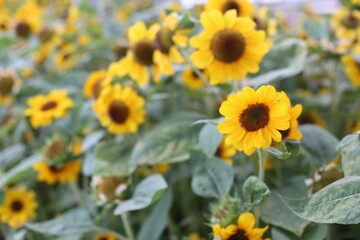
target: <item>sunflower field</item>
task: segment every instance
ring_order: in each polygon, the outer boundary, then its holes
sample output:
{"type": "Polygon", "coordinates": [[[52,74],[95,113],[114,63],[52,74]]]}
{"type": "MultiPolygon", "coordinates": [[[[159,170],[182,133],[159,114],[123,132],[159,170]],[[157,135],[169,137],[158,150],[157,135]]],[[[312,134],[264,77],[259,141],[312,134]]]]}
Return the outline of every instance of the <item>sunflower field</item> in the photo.
{"type": "Polygon", "coordinates": [[[176,1],[149,0],[0,0],[0,240],[360,240],[360,0],[340,0],[333,12],[320,14],[309,4],[298,5],[292,10],[271,5],[257,4],[249,0],[206,0],[189,8],[176,1]]]}

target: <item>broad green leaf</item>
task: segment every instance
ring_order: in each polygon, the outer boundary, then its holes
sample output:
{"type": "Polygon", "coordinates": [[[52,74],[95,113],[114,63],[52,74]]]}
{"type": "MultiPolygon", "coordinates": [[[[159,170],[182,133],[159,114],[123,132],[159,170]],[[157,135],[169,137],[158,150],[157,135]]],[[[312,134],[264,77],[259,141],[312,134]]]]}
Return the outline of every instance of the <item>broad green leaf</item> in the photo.
{"type": "Polygon", "coordinates": [[[25,227],[33,231],[38,232],[43,234],[54,235],[69,235],[87,232],[90,231],[93,225],[89,213],[84,209],[78,208],[69,211],[58,217],[47,221],[35,223],[29,223],[25,224],[25,227]]]}
{"type": "Polygon", "coordinates": [[[338,139],[329,132],[315,125],[307,124],[299,127],[299,128],[303,135],[303,137],[301,140],[301,144],[306,151],[311,155],[313,160],[317,162],[318,165],[323,165],[335,158],[337,154],[336,148],[339,142],[338,139]]]}
{"type": "Polygon", "coordinates": [[[1,152],[0,153],[0,168],[4,167],[17,161],[23,156],[26,150],[26,149],[25,145],[21,144],[16,144],[6,148],[1,152]]]}
{"type": "Polygon", "coordinates": [[[322,223],[352,224],[356,224],[360,223],[360,215],[358,211],[354,211],[360,204],[360,176],[351,176],[339,180],[327,186],[310,197],[309,198],[294,200],[283,197],[281,197],[283,201],[294,213],[303,218],[313,222],[322,223]]]}
{"type": "Polygon", "coordinates": [[[201,153],[195,152],[191,155],[192,175],[192,179],[191,186],[194,193],[200,196],[205,197],[218,197],[216,198],[224,197],[228,194],[234,179],[234,172],[233,167],[224,161],[218,158],[214,157],[209,158],[205,155],[201,153]]]}
{"type": "Polygon", "coordinates": [[[311,224],[306,228],[304,233],[302,237],[301,236],[301,240],[322,240],[326,238],[328,227],[326,224],[313,224],[315,223],[311,224]]]}
{"type": "Polygon", "coordinates": [[[314,39],[319,41],[324,40],[329,38],[329,26],[328,21],[324,20],[320,21],[314,21],[306,19],[303,23],[304,29],[310,37],[314,39]]]}
{"type": "Polygon", "coordinates": [[[292,140],[287,140],[287,139],[283,141],[283,143],[284,149],[280,149],[272,147],[265,149],[264,150],[271,154],[273,156],[279,159],[288,159],[293,157],[297,155],[300,145],[300,141],[292,140]]]}
{"type": "Polygon", "coordinates": [[[142,225],[142,226],[136,239],[139,240],[158,240],[166,227],[168,223],[168,213],[172,204],[173,198],[173,194],[169,191],[167,191],[156,204],[153,209],[150,215],[142,225]]]}
{"type": "Polygon", "coordinates": [[[189,29],[194,27],[195,23],[196,20],[191,17],[186,13],[182,15],[178,25],[178,29],[189,29]]]}
{"type": "Polygon", "coordinates": [[[198,141],[198,137],[201,126],[191,126],[192,123],[204,117],[196,113],[180,112],[171,115],[164,120],[156,127],[145,135],[135,146],[131,155],[132,163],[135,165],[149,164],[168,163],[183,161],[188,160],[190,156],[187,151],[195,146],[198,141]]]}
{"type": "Polygon", "coordinates": [[[360,176],[360,133],[356,133],[358,134],[352,134],[345,137],[341,140],[338,146],[338,152],[339,150],[341,156],[342,168],[344,172],[345,177],[348,176],[360,176]]]}
{"type": "Polygon", "coordinates": [[[34,154],[17,165],[4,174],[0,175],[0,188],[1,188],[6,184],[11,181],[19,180],[25,176],[28,171],[32,169],[32,165],[36,162],[40,160],[40,154],[34,154]]]}
{"type": "Polygon", "coordinates": [[[286,39],[281,42],[275,45],[265,57],[261,65],[262,72],[251,80],[251,84],[256,87],[278,80],[280,80],[297,75],[303,70],[306,62],[307,50],[307,46],[305,41],[298,39],[286,39]]]}
{"type": "Polygon", "coordinates": [[[271,235],[272,239],[281,240],[294,240],[298,239],[295,235],[289,232],[282,229],[276,227],[272,227],[271,230],[271,235]]]}
{"type": "Polygon", "coordinates": [[[243,186],[243,194],[245,202],[246,205],[251,206],[257,206],[269,199],[270,195],[270,191],[267,186],[262,180],[257,177],[253,176],[250,176],[245,182],[243,186]]]}
{"type": "Polygon", "coordinates": [[[82,146],[82,151],[85,152],[98,143],[105,134],[105,131],[101,130],[100,130],[86,136],[83,141],[82,146]]]}
{"type": "Polygon", "coordinates": [[[113,213],[116,215],[120,215],[126,212],[130,211],[139,210],[147,207],[151,204],[158,199],[163,192],[168,186],[164,178],[161,175],[157,174],[148,177],[139,183],[135,190],[133,195],[131,199],[125,201],[117,206],[113,213]]]}
{"type": "Polygon", "coordinates": [[[130,150],[128,146],[123,142],[102,142],[97,145],[95,149],[95,153],[93,170],[93,174],[97,176],[108,177],[113,176],[121,177],[130,175],[135,170],[134,166],[130,165],[130,150]]]}
{"type": "Polygon", "coordinates": [[[207,123],[201,130],[199,136],[199,146],[203,151],[205,153],[210,157],[214,155],[223,137],[223,134],[219,132],[216,125],[211,124],[207,123]]]}

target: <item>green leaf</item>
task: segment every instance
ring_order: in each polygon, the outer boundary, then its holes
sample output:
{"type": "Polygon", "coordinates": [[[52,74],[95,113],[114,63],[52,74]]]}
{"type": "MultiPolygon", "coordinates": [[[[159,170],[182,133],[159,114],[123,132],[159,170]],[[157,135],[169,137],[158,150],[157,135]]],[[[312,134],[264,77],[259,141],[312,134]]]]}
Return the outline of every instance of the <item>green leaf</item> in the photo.
{"type": "Polygon", "coordinates": [[[342,168],[344,172],[345,177],[348,176],[360,176],[360,133],[356,133],[358,134],[352,134],[345,137],[341,140],[338,146],[338,151],[340,152],[341,156],[342,168]]]}
{"type": "Polygon", "coordinates": [[[290,208],[292,212],[303,218],[313,222],[322,223],[352,224],[356,224],[360,223],[360,215],[358,211],[354,211],[360,204],[360,176],[351,176],[339,180],[327,186],[310,197],[309,198],[294,200],[281,197],[282,201],[290,208]]]}
{"type": "Polygon", "coordinates": [[[183,14],[180,20],[177,28],[180,29],[190,29],[194,27],[196,20],[188,15],[186,12],[185,14],[183,14]]]}
{"type": "Polygon", "coordinates": [[[324,40],[329,38],[329,32],[330,34],[328,21],[324,20],[320,21],[314,21],[306,19],[303,23],[304,28],[308,35],[312,38],[319,41],[324,40]]]}
{"type": "Polygon", "coordinates": [[[168,186],[164,178],[161,175],[157,174],[148,177],[139,183],[135,190],[133,195],[131,199],[125,201],[116,207],[114,211],[114,215],[120,215],[126,212],[130,211],[139,210],[147,207],[151,204],[158,199],[163,192],[168,186]]]}
{"type": "Polygon", "coordinates": [[[282,229],[276,227],[272,227],[271,230],[271,235],[272,239],[281,240],[294,240],[298,239],[295,235],[289,232],[282,229]]]}
{"type": "Polygon", "coordinates": [[[0,168],[3,168],[10,164],[11,164],[19,160],[24,154],[26,150],[26,149],[25,145],[21,144],[16,144],[6,148],[1,152],[0,153],[0,168]]]}
{"type": "Polygon", "coordinates": [[[218,158],[214,157],[209,158],[205,155],[199,152],[194,152],[191,157],[192,173],[192,179],[191,186],[194,193],[200,196],[205,197],[225,197],[228,193],[230,189],[234,179],[234,172],[233,167],[224,161],[218,158]]]}
{"type": "Polygon", "coordinates": [[[301,236],[301,240],[321,240],[325,239],[326,235],[327,235],[328,227],[326,224],[310,224],[305,230],[305,231],[302,237],[301,236]]]}
{"type": "Polygon", "coordinates": [[[282,142],[282,143],[285,149],[280,149],[272,147],[265,149],[264,150],[271,154],[273,156],[277,158],[282,160],[291,158],[297,155],[300,145],[300,141],[294,140],[289,140],[287,139],[282,142]]]}
{"type": "Polygon", "coordinates": [[[199,146],[203,151],[205,153],[210,157],[214,155],[223,137],[223,133],[222,135],[218,130],[216,125],[211,124],[207,123],[201,130],[199,136],[199,146]]]}
{"type": "Polygon", "coordinates": [[[256,76],[251,80],[251,84],[256,87],[278,80],[280,80],[297,75],[303,70],[306,62],[307,50],[307,46],[305,41],[298,39],[286,39],[281,42],[275,45],[265,57],[261,65],[260,69],[263,69],[260,75],[256,76]]]}
{"type": "Polygon", "coordinates": [[[121,142],[115,142],[102,142],[97,145],[96,144],[93,170],[93,174],[96,176],[109,177],[122,177],[127,176],[134,172],[136,166],[130,165],[130,148],[125,143],[121,142]]]}
{"type": "Polygon", "coordinates": [[[26,176],[29,170],[31,170],[34,163],[40,160],[41,155],[39,154],[34,154],[17,165],[4,174],[2,175],[0,175],[0,188],[1,188],[6,184],[9,182],[17,180],[19,180],[25,176],[26,176]]]}
{"type": "Polygon", "coordinates": [[[158,202],[154,207],[150,215],[142,225],[142,226],[138,235],[136,239],[139,240],[158,240],[165,229],[168,223],[168,213],[170,209],[173,200],[173,196],[171,192],[167,191],[161,198],[158,202]]]}
{"type": "Polygon", "coordinates": [[[156,127],[145,135],[135,146],[131,155],[131,160],[134,165],[166,163],[170,163],[188,160],[190,156],[187,151],[192,148],[197,144],[201,126],[191,126],[192,123],[204,117],[196,113],[182,112],[173,114],[164,120],[156,127]]]}
{"type": "Polygon", "coordinates": [[[326,130],[315,125],[309,124],[301,125],[299,128],[303,135],[303,137],[301,140],[301,144],[303,147],[313,158],[319,165],[323,165],[335,158],[337,154],[336,148],[339,142],[338,139],[326,130]]]}
{"type": "Polygon", "coordinates": [[[257,206],[269,199],[270,195],[270,191],[267,186],[262,180],[257,177],[253,176],[250,176],[245,182],[243,186],[243,194],[245,202],[246,205],[251,206],[257,206]]]}
{"type": "Polygon", "coordinates": [[[91,147],[95,146],[102,138],[105,134],[105,131],[101,130],[100,130],[86,136],[83,141],[82,146],[82,151],[84,152],[88,151],[91,147]]]}
{"type": "Polygon", "coordinates": [[[84,209],[78,208],[69,211],[65,213],[59,217],[47,221],[35,223],[29,223],[25,224],[25,227],[39,233],[51,235],[70,235],[74,234],[83,233],[90,231],[93,225],[89,213],[84,209]]]}

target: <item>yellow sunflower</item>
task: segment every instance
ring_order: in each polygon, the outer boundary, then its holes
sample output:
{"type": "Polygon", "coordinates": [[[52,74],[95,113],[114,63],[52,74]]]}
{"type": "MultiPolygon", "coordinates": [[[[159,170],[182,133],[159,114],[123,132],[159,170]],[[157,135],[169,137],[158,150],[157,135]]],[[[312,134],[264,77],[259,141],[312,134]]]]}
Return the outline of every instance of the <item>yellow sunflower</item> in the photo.
{"type": "Polygon", "coordinates": [[[217,224],[213,226],[213,234],[214,238],[219,236],[221,240],[233,240],[237,239],[246,240],[261,240],[263,235],[267,230],[269,226],[267,226],[263,228],[254,228],[256,223],[256,222],[255,218],[253,214],[248,212],[245,212],[240,215],[237,220],[237,224],[230,225],[224,228],[217,224]]]}
{"type": "Polygon", "coordinates": [[[148,30],[144,22],[137,22],[128,29],[128,36],[130,43],[130,48],[127,52],[126,57],[122,59],[116,63],[117,67],[117,75],[122,76],[127,74],[133,79],[140,85],[145,85],[149,80],[150,76],[148,71],[148,67],[154,66],[154,72],[159,72],[158,66],[154,65],[153,58],[155,47],[154,38],[155,40],[156,35],[160,28],[160,26],[156,24],[152,25],[148,30]]]}
{"type": "MultiPolygon", "coordinates": [[[[196,90],[202,87],[205,87],[206,85],[206,84],[203,79],[200,78],[197,74],[192,68],[187,68],[189,69],[185,69],[182,74],[182,81],[185,86],[192,90],[196,90]]],[[[207,75],[207,71],[205,70],[200,70],[206,77],[207,75]]]]}
{"type": "Polygon", "coordinates": [[[75,46],[72,44],[68,44],[60,48],[60,49],[56,54],[54,57],[54,61],[56,66],[59,70],[66,71],[67,71],[73,68],[78,60],[78,56],[74,54],[75,50],[75,46]]]}
{"type": "Polygon", "coordinates": [[[5,31],[9,30],[10,26],[10,17],[6,10],[4,9],[0,9],[0,33],[1,31],[5,31]]]}
{"type": "Polygon", "coordinates": [[[282,136],[283,139],[288,139],[299,140],[302,138],[302,134],[298,128],[298,123],[297,119],[300,115],[302,111],[302,105],[298,104],[293,107],[291,107],[291,103],[289,98],[288,97],[285,92],[281,92],[282,98],[285,103],[289,106],[290,123],[290,127],[286,130],[280,130],[280,132],[282,136]]]}
{"type": "Polygon", "coordinates": [[[360,87],[360,63],[356,61],[356,60],[353,56],[349,55],[343,55],[341,59],[342,63],[345,65],[344,68],[345,72],[349,79],[352,84],[357,87],[360,87]]]}
{"type": "Polygon", "coordinates": [[[13,94],[16,89],[20,84],[20,82],[12,70],[7,70],[9,71],[0,71],[0,105],[4,105],[9,103],[12,101],[13,95],[13,94]]]}
{"type": "Polygon", "coordinates": [[[94,237],[93,240],[116,240],[116,237],[115,236],[111,234],[106,233],[104,234],[100,234],[94,237]]]}
{"type": "Polygon", "coordinates": [[[233,159],[232,161],[231,157],[236,154],[236,149],[231,145],[227,145],[225,142],[225,138],[223,138],[218,147],[216,151],[215,155],[230,164],[234,163],[233,162],[233,159]]]}
{"type": "Polygon", "coordinates": [[[17,11],[15,14],[16,23],[15,24],[14,29],[17,36],[23,38],[27,38],[32,34],[39,32],[42,26],[41,16],[42,14],[41,8],[33,1],[26,1],[26,4],[22,5],[17,11]]]}
{"type": "Polygon", "coordinates": [[[110,79],[107,79],[107,71],[101,70],[100,71],[96,71],[91,73],[88,77],[84,85],[83,92],[88,98],[96,99],[99,95],[102,89],[110,85],[110,79]]]}
{"type": "Polygon", "coordinates": [[[226,140],[226,144],[231,144],[240,151],[244,151],[247,155],[251,155],[257,148],[267,148],[271,145],[272,141],[280,142],[282,138],[280,131],[289,129],[290,125],[289,107],[284,101],[280,101],[282,95],[272,86],[262,86],[256,91],[249,87],[244,88],[243,91],[230,95],[227,100],[221,104],[220,112],[226,119],[218,124],[218,128],[221,133],[228,134],[226,140]]]}
{"type": "Polygon", "coordinates": [[[251,19],[253,12],[253,6],[249,1],[245,0],[209,0],[207,4],[205,9],[208,10],[212,10],[216,9],[222,12],[223,13],[225,13],[230,10],[236,10],[238,18],[239,17],[250,17],[251,19]]]}
{"type": "Polygon", "coordinates": [[[38,128],[41,126],[45,126],[50,125],[53,119],[60,118],[66,116],[68,108],[71,108],[73,105],[73,101],[67,96],[67,92],[62,90],[56,90],[51,92],[47,95],[40,94],[30,98],[27,100],[27,104],[31,107],[25,110],[25,116],[30,117],[30,122],[33,128],[38,128]]]}
{"type": "Polygon", "coordinates": [[[79,160],[75,160],[66,163],[60,166],[61,165],[50,165],[48,164],[44,161],[40,161],[34,164],[33,167],[38,173],[37,177],[38,181],[45,182],[49,184],[54,184],[60,182],[60,183],[64,183],[72,181],[77,181],[77,177],[79,172],[80,172],[81,166],[81,161],[79,160]]]}
{"type": "Polygon", "coordinates": [[[205,239],[201,237],[198,233],[192,233],[188,235],[187,238],[193,240],[205,240],[205,239]]]}
{"type": "Polygon", "coordinates": [[[201,23],[205,29],[201,34],[190,39],[190,45],[197,49],[190,57],[196,66],[201,69],[207,68],[210,78],[210,84],[215,85],[220,83],[224,83],[229,79],[235,79],[244,78],[249,73],[256,73],[259,69],[259,65],[264,55],[269,51],[269,44],[266,40],[265,32],[261,30],[259,31],[255,30],[256,24],[249,18],[237,18],[235,10],[228,11],[223,15],[219,10],[211,10],[201,14],[201,23]]]}
{"type": "Polygon", "coordinates": [[[145,118],[144,99],[137,94],[132,88],[128,87],[123,87],[119,84],[115,84],[117,85],[107,87],[101,91],[100,95],[96,101],[94,105],[94,109],[99,119],[102,126],[107,127],[109,132],[122,135],[128,133],[134,133],[138,131],[138,126],[144,122],[145,118]]]}
{"type": "Polygon", "coordinates": [[[339,9],[333,16],[331,22],[333,28],[336,34],[339,38],[343,38],[347,39],[352,40],[358,39],[360,36],[360,11],[358,10],[352,10],[345,6],[339,9]]]}
{"type": "MultiPolygon", "coordinates": [[[[163,24],[156,34],[155,41],[155,48],[153,59],[155,64],[157,64],[159,73],[167,75],[174,75],[174,70],[172,64],[174,62],[179,64],[184,62],[184,60],[177,48],[177,46],[185,47],[187,43],[187,37],[184,35],[176,31],[178,24],[178,15],[175,11],[165,18],[163,24]]],[[[158,80],[157,75],[153,80],[158,80]]]]}
{"type": "Polygon", "coordinates": [[[360,131],[360,121],[359,123],[358,121],[352,129],[352,133],[358,133],[356,132],[360,131]]]}
{"type": "Polygon", "coordinates": [[[3,203],[0,207],[0,217],[2,221],[7,223],[12,227],[19,227],[28,221],[28,219],[35,216],[35,210],[37,207],[37,203],[35,197],[35,192],[31,191],[27,191],[25,187],[22,187],[18,189],[10,189],[5,192],[5,198],[3,203]]]}
{"type": "Polygon", "coordinates": [[[314,124],[318,126],[323,128],[327,128],[327,124],[322,118],[316,111],[308,111],[300,115],[298,119],[299,124],[314,124]]]}

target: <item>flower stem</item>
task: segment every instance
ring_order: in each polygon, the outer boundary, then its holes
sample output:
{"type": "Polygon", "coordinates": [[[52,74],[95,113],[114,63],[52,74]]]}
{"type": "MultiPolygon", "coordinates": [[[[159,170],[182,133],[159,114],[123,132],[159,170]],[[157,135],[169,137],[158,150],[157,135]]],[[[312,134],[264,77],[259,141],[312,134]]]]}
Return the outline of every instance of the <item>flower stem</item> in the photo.
{"type": "Polygon", "coordinates": [[[80,206],[81,207],[87,209],[87,207],[86,203],[83,198],[82,195],[82,194],[78,186],[75,182],[71,181],[70,180],[69,185],[70,187],[77,200],[77,201],[80,206]]]}
{"type": "Polygon", "coordinates": [[[121,235],[121,234],[109,229],[105,228],[95,225],[92,228],[94,231],[102,233],[108,233],[114,235],[117,239],[122,240],[128,240],[125,236],[121,235]]]}
{"type": "Polygon", "coordinates": [[[129,240],[133,240],[135,239],[134,236],[129,220],[127,213],[122,214],[121,216],[125,230],[127,236],[129,240]]]}
{"type": "MultiPolygon", "coordinates": [[[[259,168],[258,176],[263,182],[265,175],[265,165],[266,151],[261,148],[257,150],[259,163],[258,170],[259,168]]],[[[256,206],[254,212],[255,210],[256,223],[256,227],[260,226],[259,225],[259,222],[260,210],[259,206],[256,206]]]]}

